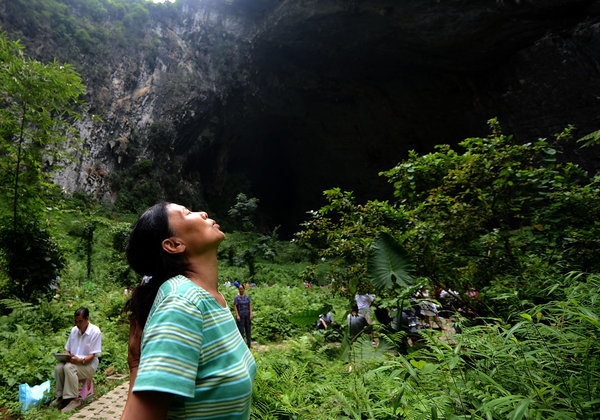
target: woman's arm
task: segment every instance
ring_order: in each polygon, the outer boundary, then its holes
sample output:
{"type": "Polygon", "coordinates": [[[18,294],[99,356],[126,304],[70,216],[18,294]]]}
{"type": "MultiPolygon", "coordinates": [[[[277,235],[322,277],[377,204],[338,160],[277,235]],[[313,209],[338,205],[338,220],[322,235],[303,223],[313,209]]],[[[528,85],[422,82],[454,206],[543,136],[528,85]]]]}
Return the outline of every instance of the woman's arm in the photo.
{"type": "Polygon", "coordinates": [[[236,314],[236,318],[239,322],[240,320],[240,318],[237,306],[238,305],[234,303],[234,307],[236,314]]]}
{"type": "Polygon", "coordinates": [[[250,314],[250,320],[253,320],[253,315],[252,306],[251,302],[249,302],[250,314]]]}
{"type": "Polygon", "coordinates": [[[171,394],[154,391],[138,391],[131,394],[127,402],[122,418],[124,420],[161,420],[165,419],[171,399],[171,394]]]}
{"type": "Polygon", "coordinates": [[[130,330],[128,346],[128,362],[130,373],[129,387],[127,400],[120,420],[124,420],[127,409],[131,399],[132,391],[137,374],[141,351],[141,341],[143,329],[134,320],[130,320],[130,330]]]}

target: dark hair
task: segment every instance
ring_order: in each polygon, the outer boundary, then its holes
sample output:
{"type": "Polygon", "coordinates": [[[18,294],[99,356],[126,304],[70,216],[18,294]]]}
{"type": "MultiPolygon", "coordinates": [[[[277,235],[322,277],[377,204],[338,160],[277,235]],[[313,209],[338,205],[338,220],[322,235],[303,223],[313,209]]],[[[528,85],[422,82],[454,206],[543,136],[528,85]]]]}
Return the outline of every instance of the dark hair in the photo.
{"type": "Polygon", "coordinates": [[[127,260],[132,269],[141,276],[151,276],[151,280],[138,286],[134,291],[130,299],[126,302],[124,310],[130,313],[130,319],[137,321],[143,328],[158,290],[163,283],[170,278],[185,272],[186,266],[183,254],[169,254],[162,247],[163,240],[173,236],[169,224],[167,209],[168,202],[161,202],[147,209],[138,219],[132,229],[126,249],[127,260]]]}
{"type": "Polygon", "coordinates": [[[85,319],[88,319],[89,317],[89,312],[88,308],[84,307],[81,307],[77,309],[74,314],[74,317],[81,316],[85,319]]]}
{"type": "Polygon", "coordinates": [[[351,311],[354,312],[358,312],[358,307],[355,303],[353,306],[352,304],[351,311]]]}

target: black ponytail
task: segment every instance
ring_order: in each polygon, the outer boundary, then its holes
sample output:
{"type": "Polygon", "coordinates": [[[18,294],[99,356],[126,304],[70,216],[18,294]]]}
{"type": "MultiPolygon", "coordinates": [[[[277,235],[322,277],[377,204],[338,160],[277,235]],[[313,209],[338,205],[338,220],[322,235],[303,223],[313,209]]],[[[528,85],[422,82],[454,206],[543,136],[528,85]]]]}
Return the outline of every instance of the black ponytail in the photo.
{"type": "Polygon", "coordinates": [[[144,282],[135,289],[131,297],[126,303],[124,308],[125,312],[129,312],[130,321],[135,321],[143,328],[157,293],[161,285],[170,278],[185,272],[186,265],[182,254],[169,254],[162,247],[162,242],[173,235],[169,225],[167,207],[169,203],[161,202],[147,209],[138,219],[132,229],[126,249],[127,260],[132,269],[141,276],[151,276],[150,281],[144,282]]]}

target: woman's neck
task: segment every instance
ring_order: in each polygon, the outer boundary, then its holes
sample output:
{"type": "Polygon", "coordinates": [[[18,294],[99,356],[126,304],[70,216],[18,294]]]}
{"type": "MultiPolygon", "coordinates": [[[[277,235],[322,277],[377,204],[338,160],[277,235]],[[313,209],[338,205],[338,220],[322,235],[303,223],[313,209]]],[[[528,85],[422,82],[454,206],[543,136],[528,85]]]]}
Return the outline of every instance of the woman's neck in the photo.
{"type": "Polygon", "coordinates": [[[188,262],[185,274],[189,279],[200,286],[211,294],[218,293],[218,266],[216,254],[215,255],[199,256],[188,262]]]}

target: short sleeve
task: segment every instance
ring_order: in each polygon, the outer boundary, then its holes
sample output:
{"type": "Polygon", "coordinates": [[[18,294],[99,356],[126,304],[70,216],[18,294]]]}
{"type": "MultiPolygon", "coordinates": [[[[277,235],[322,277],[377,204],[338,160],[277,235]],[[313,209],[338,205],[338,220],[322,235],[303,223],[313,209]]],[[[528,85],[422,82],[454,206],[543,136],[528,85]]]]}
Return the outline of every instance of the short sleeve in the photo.
{"type": "Polygon", "coordinates": [[[91,338],[90,343],[90,349],[89,354],[94,354],[98,356],[101,352],[101,346],[102,338],[100,329],[96,327],[91,338]]]}
{"type": "Polygon", "coordinates": [[[156,391],[169,393],[186,397],[194,397],[198,366],[201,355],[203,322],[201,312],[197,306],[184,297],[173,295],[165,298],[156,308],[148,320],[144,330],[140,363],[133,391],[156,391]]]}

